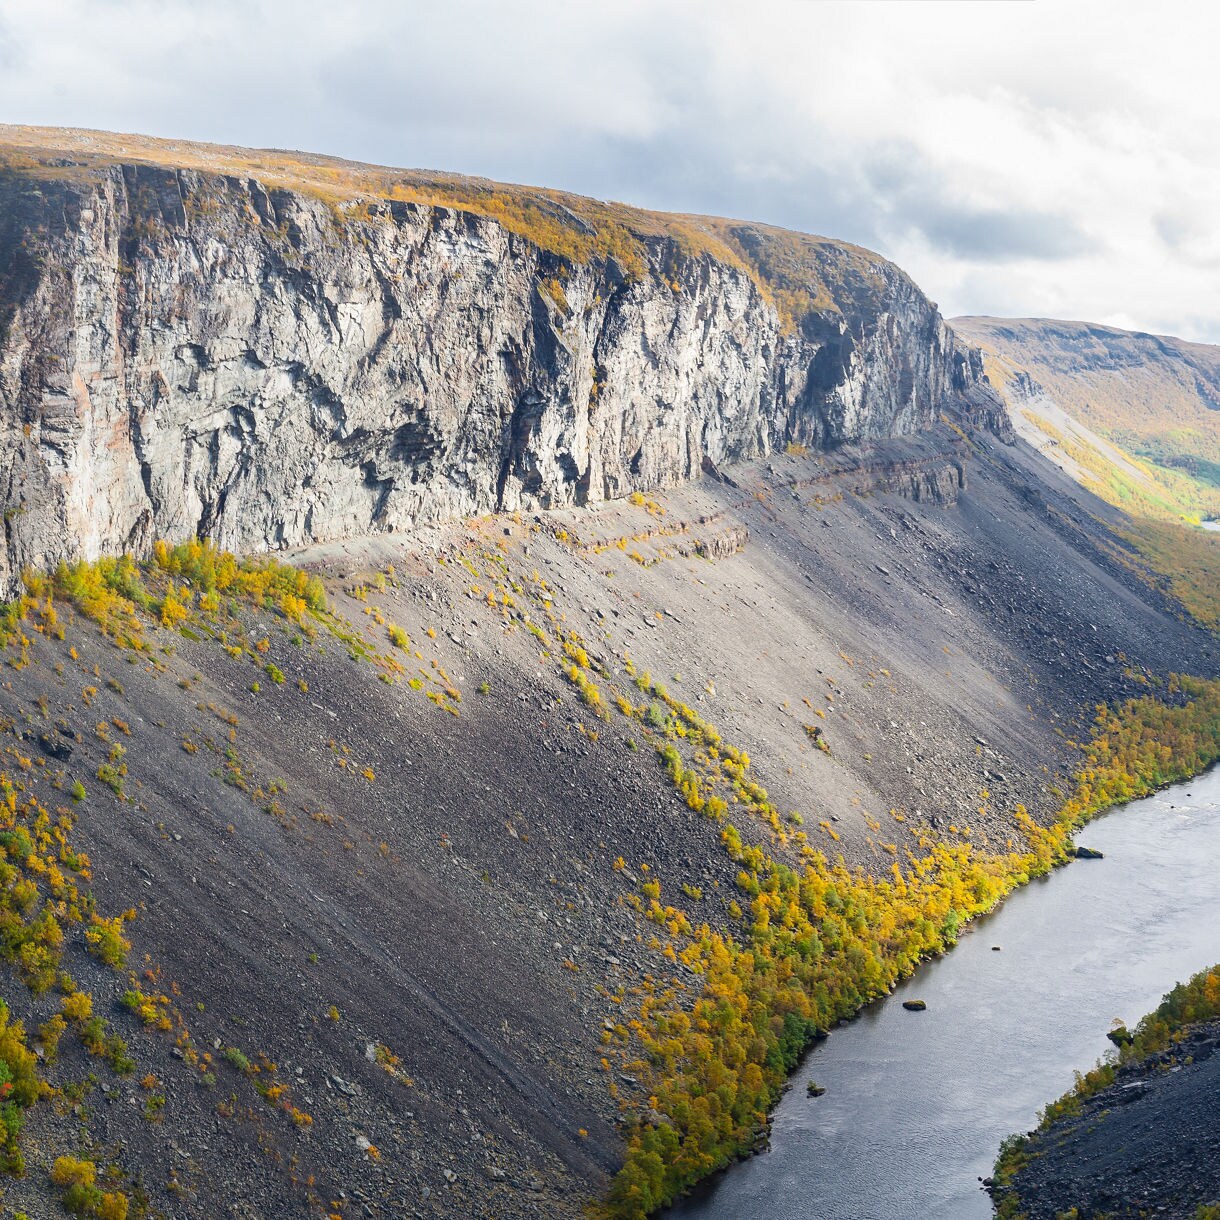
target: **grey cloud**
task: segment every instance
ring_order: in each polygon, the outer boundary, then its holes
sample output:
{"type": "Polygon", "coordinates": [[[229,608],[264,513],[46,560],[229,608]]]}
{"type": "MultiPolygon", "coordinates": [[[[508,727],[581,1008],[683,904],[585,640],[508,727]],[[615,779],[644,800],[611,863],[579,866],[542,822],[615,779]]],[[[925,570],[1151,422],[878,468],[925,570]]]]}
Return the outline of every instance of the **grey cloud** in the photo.
{"type": "Polygon", "coordinates": [[[1097,252],[1099,247],[1066,215],[1035,211],[974,210],[956,207],[944,201],[935,201],[928,209],[912,214],[911,221],[937,250],[962,258],[996,263],[1018,258],[1059,261],[1097,252]]]}
{"type": "Polygon", "coordinates": [[[1161,212],[1153,217],[1153,227],[1163,243],[1171,249],[1177,250],[1194,235],[1195,227],[1190,218],[1179,213],[1161,212]]]}
{"type": "Polygon", "coordinates": [[[0,15],[0,68],[11,70],[18,68],[22,62],[23,54],[22,48],[13,33],[11,28],[4,18],[0,15]]]}
{"type": "Polygon", "coordinates": [[[1152,217],[1153,228],[1160,240],[1177,258],[1191,266],[1207,269],[1220,267],[1220,227],[1212,216],[1202,216],[1181,208],[1159,212],[1152,217]]]}
{"type": "Polygon", "coordinates": [[[948,195],[943,175],[915,147],[890,145],[879,149],[869,161],[865,170],[895,233],[919,234],[934,249],[959,259],[996,264],[1013,259],[1064,260],[1096,252],[1099,244],[1086,235],[1071,217],[1066,214],[1022,208],[984,208],[960,202],[948,195]]]}

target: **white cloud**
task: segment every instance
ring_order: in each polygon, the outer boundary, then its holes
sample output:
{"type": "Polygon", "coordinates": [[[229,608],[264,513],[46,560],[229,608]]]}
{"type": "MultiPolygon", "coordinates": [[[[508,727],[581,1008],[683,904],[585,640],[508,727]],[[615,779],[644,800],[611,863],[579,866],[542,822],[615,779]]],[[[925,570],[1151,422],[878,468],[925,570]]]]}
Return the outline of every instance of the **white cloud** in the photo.
{"type": "Polygon", "coordinates": [[[1109,320],[1220,341],[1220,141],[1220,97],[1213,64],[1220,18],[1208,3],[1042,0],[1031,3],[849,3],[797,0],[607,0],[597,5],[545,0],[323,3],[318,0],[4,0],[0,29],[0,118],[309,149],[390,163],[441,168],[558,186],[665,208],[725,212],[840,236],[875,247],[907,267],[946,311],[1039,314],[1109,320]]]}

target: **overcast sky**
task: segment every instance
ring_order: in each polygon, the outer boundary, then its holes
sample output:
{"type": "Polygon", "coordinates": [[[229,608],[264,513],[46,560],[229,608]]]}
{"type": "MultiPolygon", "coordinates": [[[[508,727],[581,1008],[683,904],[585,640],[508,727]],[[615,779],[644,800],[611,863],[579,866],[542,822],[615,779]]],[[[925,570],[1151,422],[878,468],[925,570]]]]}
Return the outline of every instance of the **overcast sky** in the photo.
{"type": "Polygon", "coordinates": [[[558,187],[658,208],[760,219],[860,242],[900,262],[946,312],[1081,318],[1220,342],[1220,19],[1212,2],[1040,0],[373,0],[0,0],[0,121],[81,126],[262,146],[302,148],[391,164],[445,169],[558,187]]]}

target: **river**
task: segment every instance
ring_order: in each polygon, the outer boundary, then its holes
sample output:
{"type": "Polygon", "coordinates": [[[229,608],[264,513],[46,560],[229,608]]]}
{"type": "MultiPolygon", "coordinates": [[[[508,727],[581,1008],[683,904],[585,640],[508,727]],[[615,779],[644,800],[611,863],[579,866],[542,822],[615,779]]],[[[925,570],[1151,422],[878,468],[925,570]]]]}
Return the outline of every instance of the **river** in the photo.
{"type": "Polygon", "coordinates": [[[1034,1126],[1039,1108],[1071,1087],[1074,1070],[1086,1070],[1110,1047],[1103,1035],[1114,1017],[1130,1023],[1153,1008],[1171,985],[1220,960],[1220,770],[1111,812],[1078,833],[1078,842],[1105,852],[1103,860],[1079,860],[1015,892],[1000,908],[963,931],[959,944],[812,1050],[774,1114],[770,1151],[737,1165],[666,1214],[674,1220],[985,1220],[993,1211],[978,1179],[989,1175],[1002,1137],[1034,1126]],[[902,1000],[925,999],[927,1012],[906,1012],[902,1000]],[[810,1079],[827,1088],[822,1098],[806,1096],[810,1079]]]}

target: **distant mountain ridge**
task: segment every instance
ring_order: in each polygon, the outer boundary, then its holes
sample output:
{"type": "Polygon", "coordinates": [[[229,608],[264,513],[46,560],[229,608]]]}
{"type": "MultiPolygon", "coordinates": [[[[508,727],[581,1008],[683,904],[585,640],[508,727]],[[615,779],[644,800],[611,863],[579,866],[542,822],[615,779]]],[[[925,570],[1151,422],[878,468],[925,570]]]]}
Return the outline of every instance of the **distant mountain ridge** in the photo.
{"type": "MultiPolygon", "coordinates": [[[[1120,458],[1126,474],[1153,496],[1170,499],[1177,510],[1194,510],[1208,514],[1220,507],[1220,346],[1075,321],[965,317],[951,320],[951,326],[964,339],[982,349],[989,378],[1007,402],[1018,429],[1043,448],[1065,422],[1044,408],[1048,399],[1074,421],[1073,441],[1100,451],[1106,461],[1116,460],[1112,450],[1097,439],[1124,450],[1124,456],[1152,464],[1157,470],[1138,472],[1120,458]],[[1029,414],[1042,421],[1031,429],[1029,414]],[[1173,476],[1188,476],[1192,486],[1173,476]]],[[[1062,464],[1062,455],[1049,454],[1062,464]]]]}

